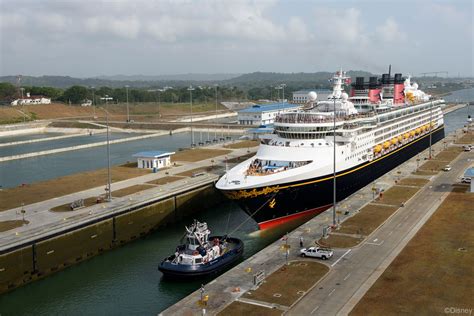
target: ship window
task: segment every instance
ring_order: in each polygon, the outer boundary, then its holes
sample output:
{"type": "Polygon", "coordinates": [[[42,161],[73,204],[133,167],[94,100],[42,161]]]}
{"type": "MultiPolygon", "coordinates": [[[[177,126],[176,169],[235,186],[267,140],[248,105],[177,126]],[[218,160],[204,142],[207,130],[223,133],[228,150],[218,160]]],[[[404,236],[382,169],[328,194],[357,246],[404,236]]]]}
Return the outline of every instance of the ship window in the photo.
{"type": "Polygon", "coordinates": [[[202,258],[195,258],[195,263],[197,264],[202,262],[202,258]]]}

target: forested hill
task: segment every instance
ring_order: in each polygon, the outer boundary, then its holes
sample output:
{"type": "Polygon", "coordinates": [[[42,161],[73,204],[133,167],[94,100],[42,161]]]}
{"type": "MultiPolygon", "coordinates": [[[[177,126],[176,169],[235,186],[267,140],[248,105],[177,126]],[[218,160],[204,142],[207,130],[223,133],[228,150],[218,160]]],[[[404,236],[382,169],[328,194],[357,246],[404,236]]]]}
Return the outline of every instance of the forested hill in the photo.
{"type": "MultiPolygon", "coordinates": [[[[254,72],[223,80],[218,78],[228,78],[232,75],[207,75],[203,76],[190,74],[179,77],[178,75],[168,76],[115,76],[91,78],[76,78],[68,76],[22,76],[21,81],[21,86],[35,86],[52,87],[64,89],[76,85],[87,87],[104,87],[119,88],[127,85],[131,87],[138,88],[161,87],[165,86],[182,87],[189,85],[209,85],[215,83],[222,85],[231,85],[239,87],[246,88],[264,85],[276,85],[282,83],[304,85],[302,86],[326,85],[334,73],[328,72],[304,73],[285,73],[263,72],[254,72]],[[198,78],[206,78],[207,80],[198,80],[198,78]],[[148,80],[136,80],[138,79],[150,79],[148,80]],[[176,78],[183,78],[179,80],[176,78]]],[[[363,76],[367,77],[371,75],[369,72],[359,71],[349,71],[348,75],[354,78],[357,76],[363,76]]],[[[4,76],[0,78],[0,82],[8,82],[16,85],[17,81],[17,76],[4,76]]]]}

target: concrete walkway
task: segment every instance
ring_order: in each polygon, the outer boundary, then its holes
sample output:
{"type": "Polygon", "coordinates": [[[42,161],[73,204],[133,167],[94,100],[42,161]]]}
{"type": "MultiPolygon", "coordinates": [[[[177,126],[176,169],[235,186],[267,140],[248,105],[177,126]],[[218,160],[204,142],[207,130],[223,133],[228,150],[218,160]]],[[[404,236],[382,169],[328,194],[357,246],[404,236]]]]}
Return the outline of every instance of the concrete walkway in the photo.
{"type": "MultiPolygon", "coordinates": [[[[26,213],[25,218],[30,223],[21,227],[4,232],[0,232],[0,250],[8,248],[15,244],[26,241],[38,236],[38,234],[51,233],[52,229],[64,229],[73,225],[78,225],[96,218],[96,216],[105,215],[118,210],[122,207],[129,207],[133,204],[143,203],[148,200],[175,194],[180,191],[205,183],[212,183],[218,179],[219,175],[207,174],[203,176],[192,178],[186,178],[164,185],[158,185],[154,189],[151,185],[149,190],[139,192],[126,197],[114,198],[111,203],[103,203],[69,212],[54,212],[48,211],[53,207],[71,203],[76,200],[104,195],[105,181],[103,186],[98,187],[87,190],[24,206],[26,213]]],[[[112,184],[112,197],[114,191],[136,185],[143,184],[147,182],[191,170],[196,168],[218,164],[224,166],[226,157],[230,158],[239,157],[247,153],[247,148],[234,150],[232,153],[196,162],[185,162],[178,166],[156,173],[152,173],[118,182],[112,184]]],[[[0,221],[22,219],[20,207],[0,212],[0,221]]],[[[217,149],[219,145],[209,147],[217,149]]],[[[256,147],[252,150],[255,152],[256,147]]]]}

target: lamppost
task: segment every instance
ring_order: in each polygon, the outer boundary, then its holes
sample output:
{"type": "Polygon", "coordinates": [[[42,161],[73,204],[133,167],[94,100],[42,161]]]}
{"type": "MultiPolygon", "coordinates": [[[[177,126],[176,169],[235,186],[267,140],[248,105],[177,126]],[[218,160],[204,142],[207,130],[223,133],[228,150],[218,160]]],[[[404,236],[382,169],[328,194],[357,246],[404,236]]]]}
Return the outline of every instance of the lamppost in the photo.
{"type": "MultiPolygon", "coordinates": [[[[276,86],[275,89],[277,90],[282,90],[282,87],[280,86],[276,86]]],[[[277,93],[277,102],[278,102],[280,95],[279,96],[279,91],[277,93]]]]}
{"type": "Polygon", "coordinates": [[[283,84],[280,85],[282,89],[282,103],[286,102],[285,101],[285,95],[284,91],[286,90],[284,90],[286,86],[287,85],[283,83],[283,84]]]}
{"type": "Polygon", "coordinates": [[[190,122],[191,128],[191,148],[195,147],[194,137],[193,126],[193,115],[192,98],[192,91],[196,89],[191,86],[187,89],[190,93],[190,100],[191,118],[190,122]]]}
{"type": "Polygon", "coordinates": [[[97,118],[96,117],[95,99],[95,87],[93,86],[91,86],[92,92],[92,99],[93,115],[93,119],[97,118]]]}
{"type": "Polygon", "coordinates": [[[25,101],[23,100],[24,98],[24,90],[26,90],[22,87],[20,88],[21,96],[22,109],[23,115],[23,120],[25,123],[26,119],[26,114],[24,108],[25,101]]]}
{"type": "Polygon", "coordinates": [[[333,226],[336,226],[336,100],[336,96],[333,96],[334,107],[333,120],[333,226]]]}
{"type": "Polygon", "coordinates": [[[125,85],[126,91],[126,99],[127,115],[127,122],[130,122],[129,109],[129,104],[128,91],[129,85],[125,85]]]}
{"type": "MultiPolygon", "coordinates": [[[[216,122],[215,122],[217,125],[217,117],[218,105],[217,92],[218,84],[214,84],[215,90],[215,114],[216,122]]],[[[217,142],[217,128],[215,128],[215,136],[214,141],[217,142]]]]}
{"type": "Polygon", "coordinates": [[[430,105],[430,120],[429,133],[430,131],[429,138],[429,158],[431,161],[432,157],[432,123],[432,104],[433,102],[431,100],[430,105]]]}
{"type": "Polygon", "coordinates": [[[112,198],[111,187],[111,182],[110,161],[110,151],[109,130],[108,109],[108,100],[113,100],[113,98],[108,96],[109,95],[105,95],[105,97],[102,97],[101,100],[105,100],[106,104],[106,111],[105,109],[106,115],[106,124],[107,130],[106,128],[107,146],[107,178],[108,176],[107,183],[107,189],[106,187],[107,195],[107,201],[110,202],[112,198]]]}

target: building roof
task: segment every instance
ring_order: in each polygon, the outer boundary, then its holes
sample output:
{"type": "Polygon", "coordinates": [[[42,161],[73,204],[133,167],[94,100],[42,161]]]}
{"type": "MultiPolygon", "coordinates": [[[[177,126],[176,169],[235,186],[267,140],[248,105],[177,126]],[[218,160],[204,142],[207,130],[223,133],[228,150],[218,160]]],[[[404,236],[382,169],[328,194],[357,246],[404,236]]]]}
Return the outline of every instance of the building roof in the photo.
{"type": "Polygon", "coordinates": [[[474,167],[471,167],[467,169],[464,174],[464,177],[469,177],[474,178],[474,167]]]}
{"type": "Polygon", "coordinates": [[[276,111],[291,108],[296,108],[301,106],[297,104],[292,104],[285,102],[283,103],[279,103],[265,104],[255,105],[251,107],[238,111],[240,113],[258,113],[272,111],[276,111]]]}
{"type": "Polygon", "coordinates": [[[317,93],[328,94],[332,93],[332,90],[324,89],[306,89],[302,90],[294,91],[293,94],[306,94],[313,91],[317,93]]]}
{"type": "Polygon", "coordinates": [[[158,158],[166,156],[171,156],[169,155],[175,154],[175,152],[157,151],[143,151],[145,152],[140,152],[133,155],[133,157],[148,158],[158,158]]]}

